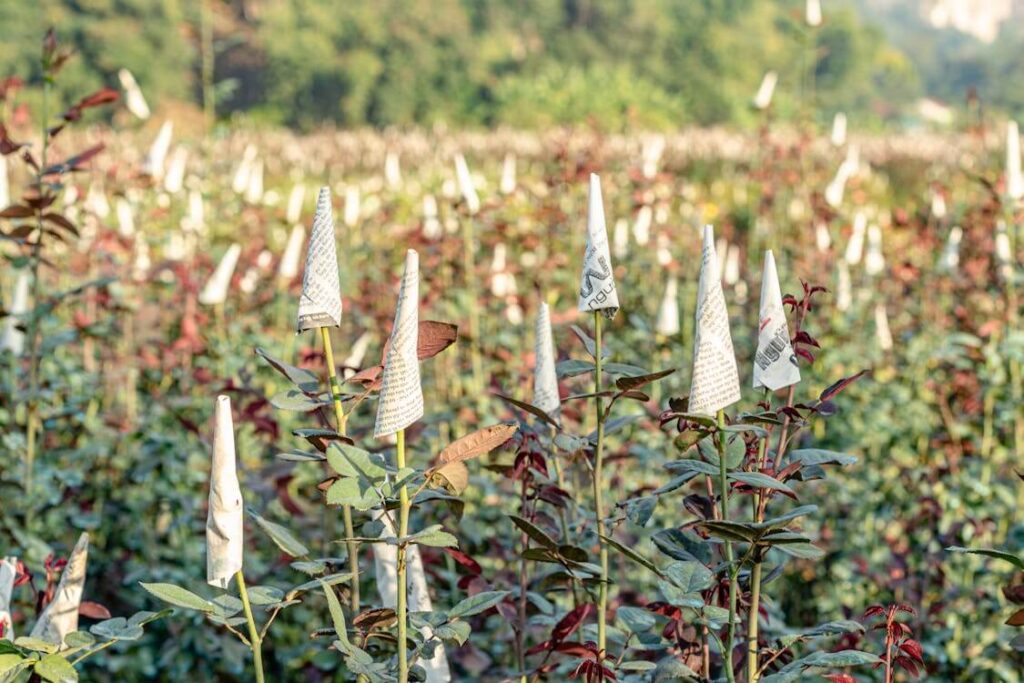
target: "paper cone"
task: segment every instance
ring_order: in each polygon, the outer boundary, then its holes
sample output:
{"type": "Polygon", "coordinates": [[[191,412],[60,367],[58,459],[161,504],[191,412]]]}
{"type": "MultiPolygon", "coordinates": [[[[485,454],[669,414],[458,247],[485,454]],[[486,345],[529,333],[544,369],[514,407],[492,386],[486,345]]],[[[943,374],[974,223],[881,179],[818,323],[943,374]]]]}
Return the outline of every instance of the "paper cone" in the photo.
{"type": "Polygon", "coordinates": [[[845,145],[847,134],[847,119],[845,113],[841,112],[837,112],[834,117],[831,132],[831,142],[834,146],[839,147],[845,145]]]}
{"type": "Polygon", "coordinates": [[[600,181],[596,174],[590,174],[587,228],[587,241],[582,271],[578,310],[582,312],[600,311],[608,320],[614,317],[619,307],[619,303],[612,269],[600,181]]]}
{"type": "Polygon", "coordinates": [[[367,351],[372,340],[372,335],[368,332],[364,332],[351,347],[349,355],[342,362],[346,379],[351,375],[355,374],[356,370],[361,368],[367,351]]]}
{"type": "Polygon", "coordinates": [[[320,189],[307,255],[298,312],[297,329],[299,333],[310,328],[339,326],[342,318],[342,306],[333,214],[329,188],[325,186],[320,189]]]}
{"type": "Polygon", "coordinates": [[[658,264],[663,267],[667,267],[672,261],[672,255],[669,247],[670,243],[668,235],[665,233],[659,233],[657,241],[656,259],[658,264]]]}
{"type": "Polygon", "coordinates": [[[933,191],[931,199],[931,204],[930,211],[933,217],[939,220],[943,219],[947,214],[947,207],[945,198],[941,192],[937,191],[933,191]]]}
{"type": "Polygon", "coordinates": [[[957,271],[959,264],[959,249],[963,234],[963,229],[959,226],[954,226],[951,230],[944,249],[940,262],[940,269],[951,272],[957,271]]]}
{"type": "Polygon", "coordinates": [[[392,189],[396,189],[400,186],[402,181],[400,167],[400,163],[398,155],[393,152],[388,152],[385,159],[384,172],[387,185],[392,189]]]}
{"type": "Polygon", "coordinates": [[[164,166],[166,158],[171,142],[173,130],[173,123],[167,119],[163,124],[148,153],[144,166],[144,172],[158,180],[162,179],[164,171],[164,166]]]}
{"type": "Polygon", "coordinates": [[[820,0],[806,0],[805,13],[805,19],[808,26],[813,27],[817,27],[821,25],[822,21],[822,12],[820,2],[820,0]]]}
{"type": "Polygon", "coordinates": [[[118,198],[115,203],[115,208],[118,221],[118,232],[121,237],[129,238],[135,234],[135,227],[133,214],[131,206],[127,200],[123,198],[118,198]]]}
{"type": "Polygon", "coordinates": [[[18,357],[23,353],[24,347],[25,333],[18,329],[18,324],[24,322],[20,319],[28,312],[30,280],[30,272],[28,268],[19,270],[10,304],[9,315],[3,319],[3,333],[0,339],[0,350],[6,350],[11,352],[13,356],[18,357]]]}
{"type": "Polygon", "coordinates": [[[535,358],[533,404],[545,412],[557,421],[560,421],[560,399],[556,369],[556,356],[550,320],[549,309],[547,303],[541,302],[537,314],[535,326],[535,358]]]}
{"type": "Polygon", "coordinates": [[[1013,264],[1011,243],[1008,236],[1006,223],[1001,220],[997,224],[995,239],[995,254],[999,277],[1004,281],[1009,281],[1013,273],[1013,264]]]}
{"type": "Polygon", "coordinates": [[[419,291],[418,253],[408,249],[395,317],[384,366],[374,433],[375,439],[392,435],[414,423],[424,415],[424,408],[417,351],[418,339],[418,315],[419,291]]]}
{"type": "Polygon", "coordinates": [[[658,135],[644,139],[642,151],[642,172],[644,177],[648,179],[654,178],[658,172],[661,159],[665,146],[665,140],[664,136],[658,135]]]}
{"type": "MultiPolygon", "coordinates": [[[[397,606],[398,584],[397,561],[397,546],[384,543],[375,543],[373,547],[374,563],[376,583],[383,607],[393,609],[397,606]]],[[[432,604],[421,555],[417,544],[409,544],[406,549],[408,607],[410,612],[432,612],[432,604]]],[[[419,663],[425,670],[427,683],[447,683],[452,680],[444,645],[436,647],[432,659],[422,659],[419,663]]],[[[380,514],[376,517],[385,525],[380,538],[393,538],[397,535],[391,521],[386,515],[380,514]]],[[[431,638],[433,634],[431,628],[425,627],[420,631],[425,640],[431,638]]]]}
{"type": "Polygon", "coordinates": [[[842,203],[845,190],[845,185],[850,175],[850,166],[845,160],[840,166],[835,176],[826,188],[824,195],[827,203],[833,208],[838,208],[842,203]]]}
{"type": "Polygon", "coordinates": [[[232,190],[237,194],[243,194],[247,188],[253,164],[255,162],[257,151],[254,145],[248,144],[245,148],[241,159],[236,169],[232,182],[232,190]]]}
{"type": "Polygon", "coordinates": [[[16,636],[14,632],[13,622],[10,611],[12,595],[17,572],[17,557],[5,557],[0,562],[0,637],[13,641],[16,636]]]}
{"type": "Polygon", "coordinates": [[[852,287],[851,278],[848,265],[845,261],[841,260],[837,262],[837,283],[836,306],[839,311],[845,311],[849,309],[852,304],[852,287]]]}
{"type": "Polygon", "coordinates": [[[866,217],[862,212],[858,212],[855,216],[851,235],[844,254],[844,259],[847,264],[852,266],[858,264],[862,258],[867,221],[866,217]]]}
{"type": "Polygon", "coordinates": [[[171,157],[164,179],[164,189],[171,194],[176,194],[183,188],[188,156],[188,151],[179,145],[175,149],[171,157]]]}
{"type": "Polygon", "coordinates": [[[614,225],[612,250],[616,259],[625,259],[628,254],[629,246],[629,225],[625,218],[619,218],[614,225]]]}
{"type": "Polygon", "coordinates": [[[245,201],[254,205],[262,203],[264,194],[263,175],[263,164],[262,160],[256,160],[252,166],[247,181],[245,193],[245,201]]]}
{"type": "Polygon", "coordinates": [[[1007,126],[1006,157],[1006,191],[1009,197],[1014,200],[1020,200],[1024,195],[1024,173],[1022,173],[1021,160],[1020,137],[1017,121],[1010,121],[1007,126]]]}
{"type": "Polygon", "coordinates": [[[753,388],[765,387],[773,391],[792,385],[800,381],[800,372],[790,339],[773,252],[769,249],[765,254],[761,289],[758,342],[753,371],[753,388]]]}
{"type": "Polygon", "coordinates": [[[5,156],[0,155],[0,210],[10,205],[10,194],[8,168],[5,156]]]}
{"type": "Polygon", "coordinates": [[[214,273],[207,282],[198,299],[199,303],[205,305],[218,305],[225,302],[229,291],[230,285],[241,251],[240,245],[232,244],[222,257],[214,273]]]}
{"type": "Polygon", "coordinates": [[[712,227],[708,225],[704,228],[703,251],[697,301],[691,393],[689,399],[689,413],[711,415],[741,399],[737,367],[732,343],[727,309],[718,271],[718,264],[712,227]]]}
{"type": "Polygon", "coordinates": [[[501,177],[499,188],[500,192],[504,194],[511,194],[515,192],[517,185],[517,180],[516,157],[511,154],[506,154],[503,161],[501,177]]]}
{"type": "Polygon", "coordinates": [[[755,107],[760,110],[765,110],[770,107],[778,78],[778,74],[774,71],[767,71],[764,75],[754,100],[755,107]]]}
{"type": "Polygon", "coordinates": [[[880,303],[875,306],[874,315],[876,330],[876,340],[881,350],[886,352],[892,350],[894,344],[889,325],[887,313],[884,305],[880,303]]]}
{"type": "Polygon", "coordinates": [[[456,154],[455,159],[455,163],[456,175],[459,188],[467,207],[468,212],[472,215],[476,214],[480,208],[480,201],[476,191],[474,182],[465,160],[462,154],[456,154]]]}
{"type": "Polygon", "coordinates": [[[297,183],[291,190],[287,204],[286,215],[286,221],[290,224],[294,225],[299,223],[306,190],[305,185],[301,183],[297,183]]]}
{"type": "Polygon", "coordinates": [[[226,589],[234,576],[243,566],[244,537],[243,520],[244,516],[242,496],[237,475],[233,423],[229,396],[222,395],[217,397],[210,483],[209,504],[206,528],[207,554],[207,583],[213,586],[226,589]]]}
{"type": "Polygon", "coordinates": [[[205,209],[201,192],[194,189],[189,191],[189,206],[188,221],[190,229],[198,233],[204,232],[205,228],[205,209]]]}
{"type": "Polygon", "coordinates": [[[876,224],[871,224],[868,229],[867,234],[867,249],[864,266],[867,274],[871,276],[876,276],[883,272],[885,265],[885,261],[882,246],[882,233],[880,228],[876,224]]]}
{"type": "Polygon", "coordinates": [[[649,243],[650,237],[650,229],[652,222],[653,213],[651,207],[645,204],[638,211],[633,227],[633,234],[634,240],[638,246],[645,246],[649,243]]]}
{"type": "Polygon", "coordinates": [[[295,225],[293,227],[279,266],[278,274],[280,278],[289,282],[295,279],[298,274],[302,247],[305,239],[305,234],[304,227],[300,225],[295,225]]]}
{"type": "Polygon", "coordinates": [[[678,295],[678,284],[675,277],[671,277],[668,281],[659,309],[656,325],[656,331],[660,336],[671,337],[677,335],[681,329],[679,316],[678,295]]]}
{"type": "Polygon", "coordinates": [[[343,218],[345,225],[351,228],[356,226],[359,220],[361,209],[360,193],[358,185],[350,185],[346,187],[345,200],[345,206],[343,218]]]}
{"type": "Polygon", "coordinates": [[[46,607],[31,631],[31,637],[44,639],[62,646],[64,638],[78,627],[79,610],[85,582],[89,542],[89,533],[82,533],[74,547],[55,590],[53,599],[46,607]]]}
{"type": "Polygon", "coordinates": [[[727,248],[726,253],[725,266],[723,274],[723,280],[726,285],[731,286],[735,286],[740,280],[740,256],[739,247],[734,244],[730,244],[727,248]]]}
{"type": "Polygon", "coordinates": [[[118,77],[122,87],[126,95],[126,106],[133,115],[142,120],[148,119],[151,113],[147,103],[136,80],[131,72],[124,68],[118,71],[118,77]]]}
{"type": "Polygon", "coordinates": [[[815,232],[816,246],[819,252],[824,253],[828,252],[832,243],[830,234],[827,225],[823,222],[816,222],[815,232]]]}

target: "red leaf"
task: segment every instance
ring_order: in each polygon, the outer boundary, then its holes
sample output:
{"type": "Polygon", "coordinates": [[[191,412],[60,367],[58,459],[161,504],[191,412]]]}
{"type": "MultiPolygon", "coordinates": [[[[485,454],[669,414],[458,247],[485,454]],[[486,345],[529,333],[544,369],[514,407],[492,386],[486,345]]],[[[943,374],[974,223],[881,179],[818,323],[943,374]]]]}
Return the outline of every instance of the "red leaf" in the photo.
{"type": "Polygon", "coordinates": [[[866,619],[872,617],[880,615],[884,613],[884,608],[880,605],[872,605],[866,609],[864,613],[862,618],[866,619]]]}
{"type": "Polygon", "coordinates": [[[824,678],[835,683],[857,683],[855,678],[852,675],[844,673],[831,674],[823,675],[824,678]]]}
{"type": "Polygon", "coordinates": [[[899,644],[899,649],[904,652],[912,658],[922,663],[923,663],[923,649],[918,641],[912,639],[908,639],[899,644]]]}
{"type": "Polygon", "coordinates": [[[553,641],[563,641],[571,635],[572,635],[594,610],[594,605],[587,603],[578,607],[571,611],[556,624],[551,633],[553,641]]]}
{"type": "Polygon", "coordinates": [[[99,603],[88,601],[82,601],[78,608],[79,615],[92,619],[103,620],[111,618],[111,614],[108,609],[99,603]]]}
{"type": "Polygon", "coordinates": [[[841,379],[822,391],[819,400],[823,402],[828,400],[842,391],[854,382],[866,374],[868,370],[862,370],[854,375],[841,379]]]}
{"type": "Polygon", "coordinates": [[[467,554],[457,549],[445,547],[441,549],[454,559],[457,563],[465,568],[474,575],[479,575],[483,572],[481,566],[471,557],[467,554]]]}
{"type": "Polygon", "coordinates": [[[0,218],[23,218],[32,216],[34,212],[31,208],[23,205],[12,205],[0,211],[0,218]]]}

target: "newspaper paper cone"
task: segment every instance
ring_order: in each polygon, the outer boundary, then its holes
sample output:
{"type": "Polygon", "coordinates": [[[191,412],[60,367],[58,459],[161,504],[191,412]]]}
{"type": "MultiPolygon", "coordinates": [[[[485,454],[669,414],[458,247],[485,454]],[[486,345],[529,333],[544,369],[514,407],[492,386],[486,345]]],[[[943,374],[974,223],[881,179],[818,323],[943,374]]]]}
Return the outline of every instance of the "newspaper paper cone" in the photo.
{"type": "Polygon", "coordinates": [[[612,268],[600,181],[596,174],[590,174],[587,226],[587,240],[580,285],[578,311],[583,312],[600,311],[608,320],[614,317],[619,307],[619,303],[612,268]]]}
{"type": "Polygon", "coordinates": [[[264,194],[263,173],[263,160],[256,160],[251,167],[249,174],[245,192],[245,201],[251,204],[256,205],[262,203],[264,194]]]}
{"type": "Polygon", "coordinates": [[[0,350],[6,350],[11,352],[13,356],[18,357],[23,353],[24,347],[25,333],[17,328],[21,316],[28,312],[29,287],[30,283],[30,269],[20,269],[15,284],[8,316],[3,319],[3,333],[0,339],[0,350]]]}
{"type": "Polygon", "coordinates": [[[800,372],[791,343],[773,252],[769,249],[765,254],[760,303],[758,343],[753,370],[753,388],[765,387],[773,391],[792,385],[800,381],[800,372]]]}
{"type": "Polygon", "coordinates": [[[188,228],[195,232],[200,233],[205,232],[205,209],[201,192],[193,188],[189,193],[189,207],[187,219],[188,228]]]}
{"type": "Polygon", "coordinates": [[[10,192],[8,168],[5,156],[0,155],[0,209],[6,208],[10,203],[10,192]]]}
{"type": "Polygon", "coordinates": [[[31,631],[31,637],[43,639],[61,645],[68,634],[77,630],[80,605],[85,582],[89,543],[89,533],[82,533],[73,549],[56,588],[53,599],[46,607],[31,631]]]}
{"type": "Polygon", "coordinates": [[[183,187],[188,157],[188,153],[186,149],[180,146],[177,146],[171,156],[169,164],[164,179],[164,189],[171,194],[175,194],[181,191],[183,187]]]}
{"type": "Polygon", "coordinates": [[[650,230],[653,219],[653,212],[650,205],[644,204],[638,211],[633,227],[633,234],[634,240],[638,246],[645,246],[649,243],[650,237],[650,230]]]}
{"type": "Polygon", "coordinates": [[[118,198],[115,203],[115,209],[118,222],[118,232],[120,236],[127,238],[133,236],[135,232],[135,226],[133,214],[131,206],[127,200],[123,198],[118,198]]]}
{"type": "Polygon", "coordinates": [[[805,11],[805,19],[808,26],[813,27],[819,27],[822,23],[822,12],[820,0],[806,0],[805,11]]]}
{"type": "Polygon", "coordinates": [[[305,197],[306,188],[304,184],[298,183],[292,189],[289,195],[286,212],[286,221],[290,224],[295,225],[300,221],[303,204],[305,197]]]}
{"type": "Polygon", "coordinates": [[[361,211],[361,200],[359,187],[356,185],[350,185],[346,187],[345,198],[345,205],[343,217],[344,222],[347,227],[351,228],[355,227],[358,223],[361,211]]]}
{"type": "Polygon", "coordinates": [[[126,106],[133,115],[142,120],[148,119],[151,113],[149,107],[137,82],[133,75],[129,70],[123,68],[118,71],[118,76],[120,83],[126,94],[126,106]]]}
{"type": "Polygon", "coordinates": [[[945,271],[949,272],[953,272],[957,270],[959,265],[959,254],[960,244],[962,240],[963,232],[961,226],[954,226],[951,230],[940,261],[940,268],[945,271]]]}
{"type": "Polygon", "coordinates": [[[414,423],[424,415],[424,407],[417,350],[418,342],[418,314],[419,292],[418,255],[415,250],[408,250],[397,304],[395,317],[384,365],[374,433],[375,438],[390,436],[414,423]]]}
{"type": "Polygon", "coordinates": [[[555,351],[550,320],[549,308],[546,302],[542,302],[539,307],[536,320],[535,331],[535,358],[533,404],[557,421],[560,421],[560,399],[555,362],[555,351]]]}
{"type": "Polygon", "coordinates": [[[293,227],[279,266],[278,274],[281,279],[290,282],[298,275],[302,248],[305,237],[305,231],[303,226],[299,225],[293,227]]]}
{"type": "Polygon", "coordinates": [[[864,265],[866,273],[871,276],[879,275],[885,269],[885,261],[882,246],[882,233],[880,228],[875,224],[871,224],[868,229],[867,234],[867,247],[864,265]]]}
{"type": "Polygon", "coordinates": [[[0,637],[13,641],[15,637],[12,618],[10,612],[10,605],[17,572],[17,557],[5,557],[0,562],[0,637]]]}
{"type": "MultiPolygon", "coordinates": [[[[383,607],[392,609],[396,608],[398,587],[397,568],[397,546],[386,543],[375,543],[373,549],[376,582],[383,607]]],[[[432,605],[422,559],[418,544],[408,544],[406,551],[408,599],[409,612],[432,612],[432,605]]],[[[452,680],[444,645],[436,647],[432,658],[419,660],[425,670],[427,683],[447,683],[452,680]]],[[[386,515],[380,514],[377,519],[385,525],[379,538],[393,538],[397,535],[390,520],[386,515]]],[[[420,630],[425,640],[432,637],[432,630],[427,626],[420,630]]]]}
{"type": "Polygon", "coordinates": [[[819,252],[824,253],[828,252],[832,243],[830,234],[827,225],[823,222],[816,222],[815,233],[816,246],[819,252]]]}
{"type": "Polygon", "coordinates": [[[837,285],[836,306],[839,311],[848,311],[852,304],[852,285],[849,267],[844,260],[837,261],[837,285]]]}
{"type": "Polygon", "coordinates": [[[852,266],[858,264],[862,258],[867,222],[867,218],[862,212],[858,212],[855,216],[851,235],[844,254],[844,259],[847,264],[852,266]]]}
{"type": "Polygon", "coordinates": [[[1019,129],[1016,121],[1010,121],[1007,126],[1006,155],[1006,191],[1009,197],[1014,200],[1020,200],[1024,195],[1024,173],[1022,173],[1020,139],[1019,129]]]}
{"type": "Polygon", "coordinates": [[[460,192],[467,206],[468,212],[472,215],[477,213],[480,208],[480,202],[473,179],[462,153],[455,155],[455,165],[457,180],[460,192]]]}
{"type": "Polygon", "coordinates": [[[1011,279],[1013,272],[1012,249],[1005,221],[1000,220],[997,224],[995,238],[995,253],[998,275],[1005,283],[1011,279]]]}
{"type": "Polygon", "coordinates": [[[206,529],[207,553],[207,583],[213,586],[226,589],[234,576],[243,566],[244,535],[243,524],[243,502],[237,475],[233,423],[229,396],[222,395],[217,397],[215,413],[215,425],[210,483],[209,505],[206,529]]]}
{"type": "Polygon", "coordinates": [[[887,352],[892,350],[893,346],[893,340],[890,328],[886,309],[884,305],[880,303],[875,305],[874,316],[876,331],[876,339],[880,349],[887,352]]]}
{"type": "Polygon", "coordinates": [[[712,227],[708,225],[704,230],[702,263],[698,288],[691,392],[689,399],[689,413],[711,415],[741,399],[737,366],[732,343],[727,309],[718,270],[718,264],[712,227]]]}
{"type": "Polygon", "coordinates": [[[764,75],[759,88],[754,99],[754,104],[756,108],[763,111],[770,108],[774,92],[778,79],[778,74],[774,71],[767,71],[764,75]]]}
{"type": "Polygon", "coordinates": [[[388,152],[385,159],[384,172],[387,185],[392,189],[398,188],[402,182],[399,157],[395,152],[388,152]]]}
{"type": "Polygon", "coordinates": [[[166,158],[171,142],[173,130],[173,125],[171,121],[167,120],[163,124],[148,153],[144,165],[144,172],[158,180],[162,179],[164,171],[164,166],[166,158]]]}
{"type": "Polygon", "coordinates": [[[240,245],[232,244],[222,257],[215,271],[208,281],[199,296],[199,303],[205,305],[219,305],[226,301],[230,285],[241,251],[240,245]]]}
{"type": "Polygon", "coordinates": [[[832,144],[837,147],[841,147],[845,144],[847,135],[847,118],[844,112],[837,112],[834,116],[830,139],[832,144]]]}
{"type": "Polygon", "coordinates": [[[253,164],[255,162],[257,151],[254,145],[248,144],[245,148],[241,159],[232,180],[232,190],[237,194],[241,194],[246,191],[249,181],[249,177],[251,173],[253,164]]]}
{"type": "Polygon", "coordinates": [[[656,332],[663,336],[669,337],[677,335],[681,329],[679,316],[678,297],[678,283],[675,277],[671,277],[668,281],[659,309],[656,325],[656,332]]]}
{"type": "Polygon", "coordinates": [[[320,327],[339,326],[342,318],[342,305],[333,213],[329,188],[325,186],[320,189],[307,255],[298,312],[297,331],[320,327]]]}
{"type": "Polygon", "coordinates": [[[517,185],[517,180],[516,157],[511,154],[506,154],[503,161],[501,177],[499,187],[500,192],[504,194],[511,194],[515,192],[517,185]]]}

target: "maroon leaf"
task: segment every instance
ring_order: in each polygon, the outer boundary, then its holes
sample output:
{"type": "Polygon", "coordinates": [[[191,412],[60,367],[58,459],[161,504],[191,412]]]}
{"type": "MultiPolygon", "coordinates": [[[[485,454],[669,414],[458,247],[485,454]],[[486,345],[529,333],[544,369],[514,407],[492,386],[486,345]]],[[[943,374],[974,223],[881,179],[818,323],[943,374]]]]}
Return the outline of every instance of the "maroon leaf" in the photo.
{"type": "Polygon", "coordinates": [[[102,620],[111,619],[111,614],[108,609],[99,603],[88,601],[82,601],[79,606],[78,612],[82,616],[93,619],[102,620]]]}
{"type": "Polygon", "coordinates": [[[823,402],[828,400],[846,388],[851,384],[866,374],[869,370],[862,370],[854,375],[841,379],[822,391],[819,400],[823,402]]]}
{"type": "Polygon", "coordinates": [[[908,639],[899,644],[899,648],[913,659],[923,663],[923,649],[919,642],[913,639],[908,639]]]}
{"type": "Polygon", "coordinates": [[[587,603],[578,607],[571,611],[556,624],[551,633],[553,640],[561,642],[573,634],[594,610],[594,605],[587,603]]]}
{"type": "Polygon", "coordinates": [[[32,216],[34,213],[30,207],[18,204],[9,206],[1,211],[0,212],[0,218],[23,218],[32,216]]]}

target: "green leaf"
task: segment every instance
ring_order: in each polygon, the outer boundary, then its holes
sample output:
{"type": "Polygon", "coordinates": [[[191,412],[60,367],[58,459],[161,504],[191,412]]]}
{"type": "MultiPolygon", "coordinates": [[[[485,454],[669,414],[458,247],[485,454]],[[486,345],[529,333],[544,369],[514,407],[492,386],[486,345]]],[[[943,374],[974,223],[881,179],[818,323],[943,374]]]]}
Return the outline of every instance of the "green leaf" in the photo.
{"type": "Polygon", "coordinates": [[[654,615],[642,608],[630,606],[621,606],[616,611],[616,619],[621,621],[625,625],[627,630],[633,633],[645,633],[655,626],[656,622],[654,615]]]}
{"type": "Polygon", "coordinates": [[[33,660],[25,658],[20,654],[10,653],[0,654],[0,681],[14,681],[16,674],[29,666],[33,660]]]}
{"type": "Polygon", "coordinates": [[[711,571],[701,563],[693,561],[678,561],[669,564],[663,570],[668,579],[687,593],[693,593],[701,591],[712,585],[713,575],[711,571]]]}
{"type": "Polygon", "coordinates": [[[159,599],[177,607],[205,612],[217,612],[217,606],[212,602],[188,590],[169,583],[149,583],[139,582],[142,588],[159,599]]]}
{"type": "Polygon", "coordinates": [[[603,371],[609,375],[624,375],[637,377],[651,374],[645,369],[637,366],[621,363],[606,363],[602,365],[603,371]]]}
{"type": "Polygon", "coordinates": [[[15,639],[14,644],[20,648],[36,652],[48,653],[54,653],[58,651],[59,647],[58,645],[50,641],[29,636],[23,636],[15,639]]]}
{"type": "Polygon", "coordinates": [[[470,635],[471,628],[468,622],[462,620],[445,623],[440,625],[434,629],[434,635],[443,640],[451,641],[456,643],[460,646],[464,644],[470,635]]]}
{"type": "Polygon", "coordinates": [[[295,385],[300,390],[307,393],[315,393],[319,389],[320,383],[319,378],[311,371],[293,366],[271,356],[268,352],[258,346],[255,350],[256,354],[265,360],[276,370],[295,385]]]}
{"type": "Polygon", "coordinates": [[[333,482],[327,490],[325,496],[326,504],[334,506],[347,505],[364,512],[381,505],[381,496],[373,486],[366,486],[357,477],[341,477],[333,482]]]}
{"type": "Polygon", "coordinates": [[[981,555],[998,559],[1010,563],[1024,572],[1024,558],[1013,554],[1009,552],[993,549],[978,549],[956,546],[952,546],[945,549],[950,552],[981,555]]]}
{"type": "Polygon", "coordinates": [[[805,465],[821,465],[828,464],[851,465],[857,462],[857,457],[844,453],[829,450],[819,449],[799,449],[790,452],[788,458],[790,462],[797,461],[801,462],[805,465]]]}
{"type": "Polygon", "coordinates": [[[757,488],[772,489],[795,495],[793,489],[784,483],[774,478],[759,472],[729,472],[728,478],[748,485],[757,488]]]}
{"type": "Polygon", "coordinates": [[[816,512],[818,508],[816,505],[803,505],[776,517],[755,524],[754,526],[759,529],[770,529],[782,526],[786,523],[796,518],[816,512]]]}
{"type": "Polygon", "coordinates": [[[290,389],[285,391],[277,393],[270,399],[270,403],[276,408],[281,410],[301,412],[305,413],[310,412],[330,403],[330,401],[309,396],[302,392],[294,389],[290,389]]]}
{"type": "Polygon", "coordinates": [[[693,472],[713,476],[719,476],[719,467],[710,463],[704,461],[692,459],[683,459],[668,462],[663,466],[671,472],[693,472]]]}
{"type": "Polygon", "coordinates": [[[584,361],[572,359],[567,359],[556,364],[556,373],[559,378],[569,378],[592,372],[596,369],[595,363],[588,361],[584,361]]]}
{"type": "Polygon", "coordinates": [[[616,668],[617,671],[629,671],[642,672],[654,670],[657,666],[657,664],[653,662],[642,660],[636,660],[632,661],[626,661],[620,664],[616,668]]]}
{"type": "Polygon", "coordinates": [[[657,503],[657,496],[651,495],[629,500],[626,503],[626,514],[628,519],[635,524],[639,526],[644,526],[650,519],[657,503]]]}
{"type": "Polygon", "coordinates": [[[465,599],[461,601],[457,604],[449,611],[448,616],[450,620],[472,616],[484,612],[502,602],[510,592],[508,591],[485,591],[465,599]]]}
{"type": "Polygon", "coordinates": [[[293,557],[301,557],[309,554],[309,549],[298,540],[292,533],[282,526],[266,519],[257,513],[252,508],[248,508],[247,511],[265,533],[267,533],[278,547],[287,554],[293,557]]]}
{"type": "Polygon", "coordinates": [[[127,619],[123,617],[116,617],[98,623],[89,628],[89,633],[108,640],[125,640],[129,641],[136,640],[142,637],[144,632],[141,626],[129,624],[127,619]]]}
{"type": "Polygon", "coordinates": [[[378,482],[386,477],[387,472],[383,458],[378,454],[372,454],[360,448],[341,442],[331,442],[326,453],[329,466],[340,476],[360,478],[369,483],[378,482]]]}
{"type": "Polygon", "coordinates": [[[603,535],[599,537],[608,545],[622,554],[629,559],[646,568],[659,577],[663,575],[661,571],[653,563],[642,556],[633,549],[623,545],[611,537],[603,535]]]}
{"type": "Polygon", "coordinates": [[[342,652],[348,652],[352,647],[347,635],[347,628],[345,618],[340,604],[332,588],[327,584],[321,580],[320,584],[326,598],[332,620],[334,630],[338,640],[345,648],[342,652]]]}
{"type": "Polygon", "coordinates": [[[447,532],[443,531],[441,525],[433,525],[421,531],[409,535],[402,538],[388,538],[387,543],[394,545],[400,545],[404,543],[414,543],[431,547],[458,547],[458,541],[455,536],[447,532]]]}
{"type": "Polygon", "coordinates": [[[285,598],[285,593],[281,589],[271,586],[259,585],[248,588],[248,596],[251,604],[256,605],[269,605],[281,602],[285,598]]]}
{"type": "Polygon", "coordinates": [[[89,632],[77,630],[70,633],[65,636],[64,641],[65,648],[75,649],[79,649],[90,646],[95,643],[95,638],[89,632]]]}
{"type": "Polygon", "coordinates": [[[71,664],[64,657],[57,654],[51,654],[43,657],[33,668],[34,673],[44,680],[53,683],[74,683],[78,681],[79,677],[77,672],[71,664]]]}
{"type": "Polygon", "coordinates": [[[558,544],[554,540],[542,530],[530,522],[522,518],[515,515],[509,515],[514,524],[531,539],[545,548],[556,549],[558,544]]]}
{"type": "Polygon", "coordinates": [[[825,555],[825,551],[810,543],[787,543],[773,546],[775,549],[799,559],[819,559],[825,555]]]}
{"type": "Polygon", "coordinates": [[[652,540],[657,548],[664,554],[673,559],[680,560],[694,560],[706,564],[710,563],[711,554],[708,542],[691,531],[682,531],[678,529],[666,529],[653,534],[652,540]]]}
{"type": "Polygon", "coordinates": [[[303,583],[289,591],[289,595],[294,595],[298,593],[310,590],[325,584],[331,586],[351,580],[351,572],[339,572],[322,577],[303,583]]]}
{"type": "Polygon", "coordinates": [[[533,405],[499,393],[494,393],[495,397],[539,418],[548,424],[559,429],[559,422],[546,412],[539,408],[533,405]]]}
{"type": "Polygon", "coordinates": [[[664,681],[672,681],[701,678],[697,673],[673,656],[669,656],[659,661],[657,664],[653,679],[657,683],[664,681]]]}

